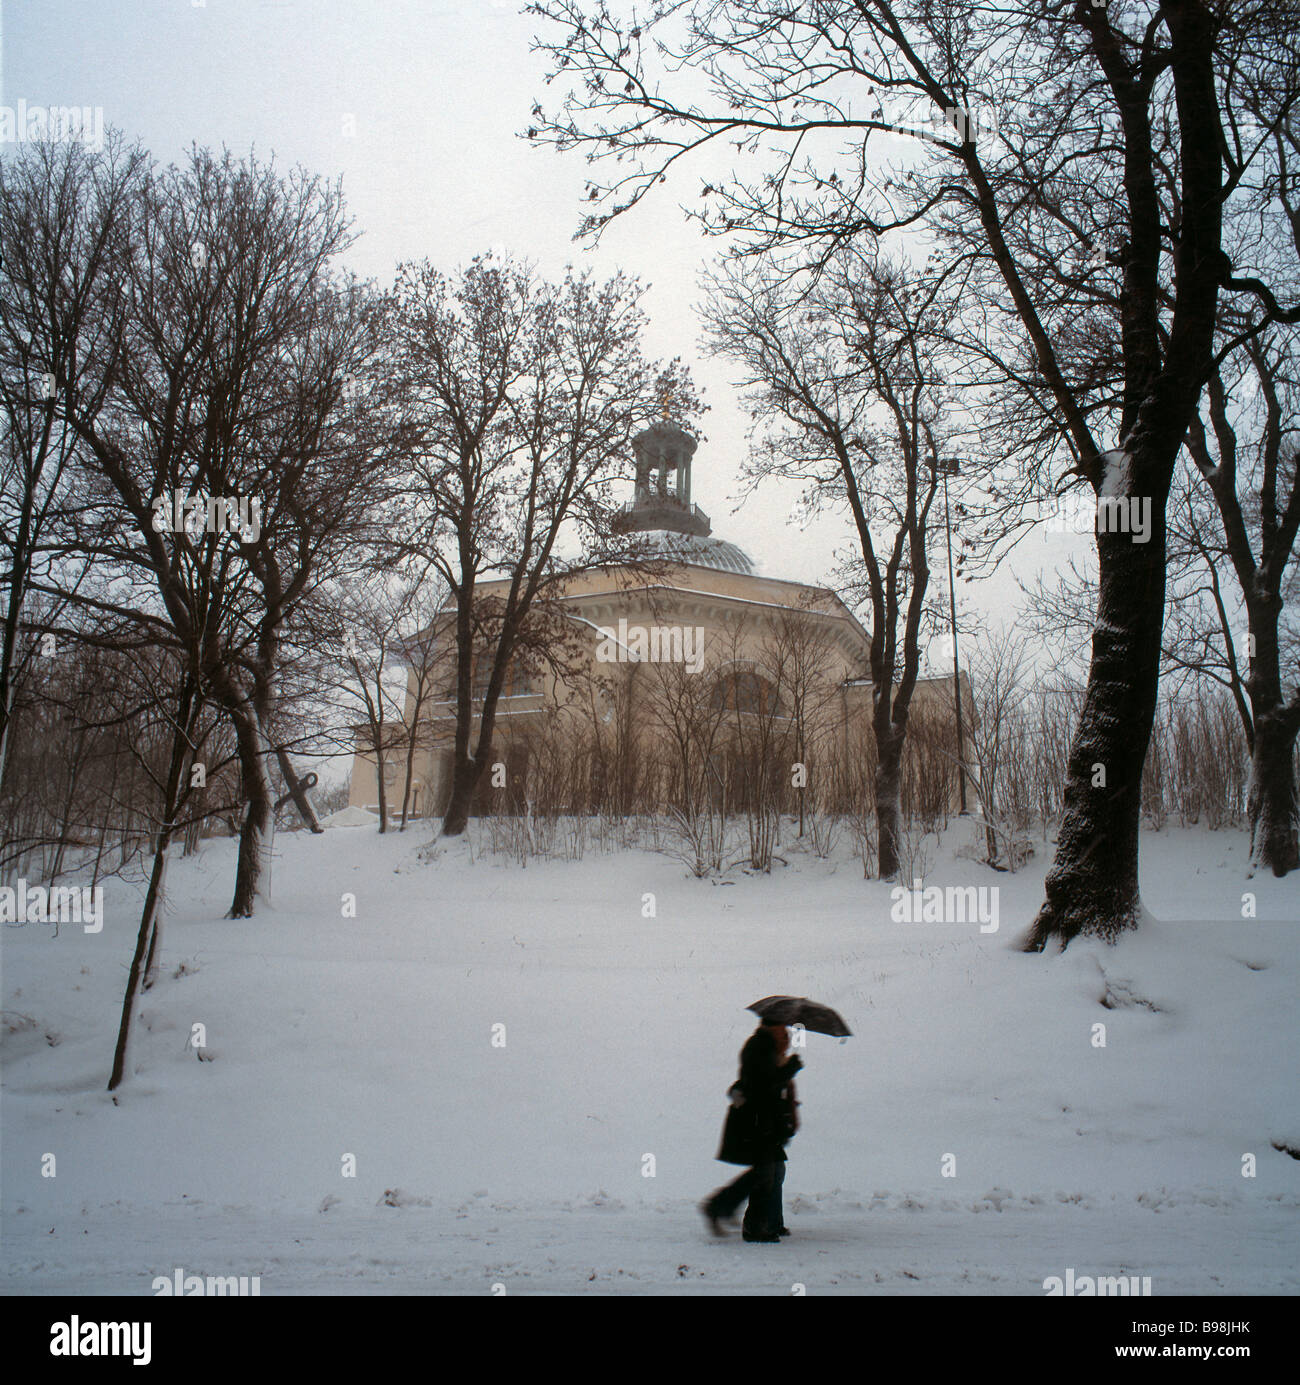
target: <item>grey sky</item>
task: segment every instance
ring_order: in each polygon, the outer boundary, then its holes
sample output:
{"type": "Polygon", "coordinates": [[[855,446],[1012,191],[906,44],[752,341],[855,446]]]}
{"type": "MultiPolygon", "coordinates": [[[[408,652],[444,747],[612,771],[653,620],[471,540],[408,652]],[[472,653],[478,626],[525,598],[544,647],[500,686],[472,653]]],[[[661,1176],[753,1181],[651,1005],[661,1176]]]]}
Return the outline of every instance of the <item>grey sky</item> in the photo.
{"type": "MultiPolygon", "coordinates": [[[[543,57],[528,50],[537,21],[517,12],[517,0],[202,0],[0,0],[3,10],[3,104],[102,106],[105,122],[142,141],[163,162],[176,158],[192,142],[265,155],[342,179],[361,238],[349,257],[356,271],[387,283],[398,260],[426,257],[450,269],[491,245],[528,256],[549,274],[588,261],[605,273],[618,266],[650,283],[651,349],[688,360],[711,405],[695,467],[694,496],[713,519],[715,532],[747,548],[765,573],[816,582],[830,576],[833,549],[849,541],[848,525],[828,518],[802,534],[789,521],[793,493],[772,487],[733,515],[738,468],[746,449],[746,425],[724,366],[701,355],[693,306],[698,268],[715,247],[686,224],[678,208],[699,186],[690,173],[612,228],[596,253],[572,241],[586,169],[581,156],[562,156],[517,138],[534,100],[545,95],[543,57]]],[[[1015,566],[1025,571],[1087,544],[1061,535],[1034,534],[1025,543],[1015,566]]],[[[977,591],[965,586],[958,595],[981,609],[1011,615],[1017,596],[1009,571],[977,591]]],[[[932,556],[936,587],[947,583],[939,549],[932,556]]]]}

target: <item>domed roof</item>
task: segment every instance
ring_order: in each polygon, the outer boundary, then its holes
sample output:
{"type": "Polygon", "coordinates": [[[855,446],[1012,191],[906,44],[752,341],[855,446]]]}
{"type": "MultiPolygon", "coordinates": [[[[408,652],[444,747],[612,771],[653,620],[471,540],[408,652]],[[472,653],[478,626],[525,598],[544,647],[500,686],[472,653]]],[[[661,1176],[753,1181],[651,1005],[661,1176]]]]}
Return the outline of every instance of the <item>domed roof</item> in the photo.
{"type": "Polygon", "coordinates": [[[660,529],[645,531],[638,536],[646,540],[650,554],[701,566],[748,575],[755,574],[755,566],[752,559],[736,545],[712,536],[704,537],[660,529]]]}

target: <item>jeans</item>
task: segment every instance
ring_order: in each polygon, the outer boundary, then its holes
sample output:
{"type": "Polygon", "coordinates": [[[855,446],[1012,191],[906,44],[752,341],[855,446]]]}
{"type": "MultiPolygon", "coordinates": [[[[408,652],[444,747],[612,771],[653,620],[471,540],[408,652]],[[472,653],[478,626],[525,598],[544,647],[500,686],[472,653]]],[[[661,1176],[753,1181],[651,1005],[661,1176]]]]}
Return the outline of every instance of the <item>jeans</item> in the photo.
{"type": "Polygon", "coordinates": [[[763,1239],[775,1237],[783,1225],[782,1190],[785,1172],[785,1160],[758,1163],[713,1195],[709,1202],[714,1215],[725,1217],[733,1213],[747,1196],[748,1205],[742,1224],[743,1235],[763,1239]]]}

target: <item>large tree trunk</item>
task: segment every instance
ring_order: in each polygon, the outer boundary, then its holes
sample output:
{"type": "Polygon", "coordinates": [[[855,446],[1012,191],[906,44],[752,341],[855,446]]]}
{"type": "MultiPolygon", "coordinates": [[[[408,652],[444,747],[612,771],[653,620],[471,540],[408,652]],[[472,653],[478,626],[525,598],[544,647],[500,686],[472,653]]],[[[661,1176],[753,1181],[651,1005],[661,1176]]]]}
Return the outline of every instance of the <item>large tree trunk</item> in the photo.
{"type": "Polygon", "coordinates": [[[1255,737],[1248,803],[1251,836],[1250,875],[1261,869],[1269,869],[1277,878],[1300,868],[1300,814],[1294,765],[1297,730],[1300,726],[1300,709],[1294,710],[1274,707],[1262,713],[1256,708],[1254,714],[1255,737]]]}
{"type": "Polygon", "coordinates": [[[479,756],[454,759],[451,793],[442,828],[442,835],[446,837],[458,836],[464,832],[467,826],[476,788],[491,754],[491,747],[480,747],[479,756]]]}
{"type": "Polygon", "coordinates": [[[902,759],[905,739],[903,731],[892,729],[884,733],[876,729],[877,761],[874,782],[878,847],[877,851],[878,863],[877,878],[883,880],[895,879],[900,867],[901,800],[902,759]]]}
{"type": "Polygon", "coordinates": [[[1251,839],[1249,876],[1264,868],[1279,877],[1300,868],[1300,815],[1294,766],[1295,744],[1300,725],[1300,692],[1287,703],[1283,699],[1278,629],[1282,606],[1271,564],[1267,573],[1257,572],[1247,602],[1252,647],[1247,691],[1250,699],[1254,736],[1248,804],[1251,839]]]}
{"type": "Polygon", "coordinates": [[[1140,911],[1138,857],[1142,773],[1156,708],[1165,593],[1165,496],[1160,494],[1151,497],[1151,533],[1147,543],[1135,543],[1127,532],[1098,534],[1099,574],[1098,608],[1087,688],[1068,763],[1063,816],[1054,863],[1045,883],[1046,899],[1025,942],[1025,951],[1040,951],[1055,937],[1063,948],[1079,934],[1113,940],[1137,923],[1140,911]]]}
{"type": "MultiPolygon", "coordinates": [[[[500,668],[486,689],[480,716],[476,751],[472,756],[467,752],[470,735],[469,718],[467,714],[469,683],[458,683],[458,710],[451,795],[444,819],[441,836],[450,837],[462,834],[467,825],[476,789],[485,769],[492,762],[494,730],[497,702],[500,692],[500,668]]],[[[498,645],[497,660],[504,668],[504,659],[508,659],[511,651],[507,646],[504,651],[498,645]]]]}

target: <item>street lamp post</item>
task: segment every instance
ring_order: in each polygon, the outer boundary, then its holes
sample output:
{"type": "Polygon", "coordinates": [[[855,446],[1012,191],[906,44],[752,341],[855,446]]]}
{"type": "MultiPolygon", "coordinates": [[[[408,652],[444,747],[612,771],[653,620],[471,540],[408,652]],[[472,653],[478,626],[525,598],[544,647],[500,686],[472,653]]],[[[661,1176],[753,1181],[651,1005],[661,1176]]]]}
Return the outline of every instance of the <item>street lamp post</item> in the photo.
{"type": "Polygon", "coordinates": [[[956,614],[951,522],[948,485],[949,475],[959,475],[960,468],[958,459],[933,456],[932,465],[937,473],[943,476],[951,625],[953,648],[953,665],[954,695],[959,775],[959,791],[960,815],[967,815],[968,811],[964,759],[964,734],[960,679],[956,614]]]}

